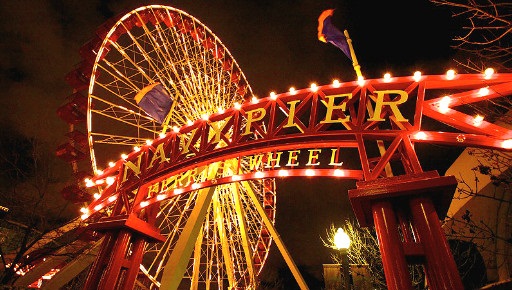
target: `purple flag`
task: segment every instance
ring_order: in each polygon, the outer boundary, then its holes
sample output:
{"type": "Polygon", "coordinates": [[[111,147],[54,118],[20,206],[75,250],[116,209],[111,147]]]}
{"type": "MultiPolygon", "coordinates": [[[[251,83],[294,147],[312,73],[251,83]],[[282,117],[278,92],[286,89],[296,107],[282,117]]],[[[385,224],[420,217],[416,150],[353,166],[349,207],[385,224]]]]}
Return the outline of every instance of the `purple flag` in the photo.
{"type": "Polygon", "coordinates": [[[144,111],[147,114],[157,121],[160,125],[164,122],[165,118],[169,112],[173,101],[163,86],[159,83],[155,83],[144,88],[135,96],[135,100],[137,103],[144,111]]]}
{"type": "Polygon", "coordinates": [[[318,19],[318,39],[323,42],[328,42],[332,44],[342,50],[347,57],[352,60],[348,43],[346,38],[344,34],[335,27],[331,22],[331,18],[335,9],[330,9],[322,12],[318,19]]]}

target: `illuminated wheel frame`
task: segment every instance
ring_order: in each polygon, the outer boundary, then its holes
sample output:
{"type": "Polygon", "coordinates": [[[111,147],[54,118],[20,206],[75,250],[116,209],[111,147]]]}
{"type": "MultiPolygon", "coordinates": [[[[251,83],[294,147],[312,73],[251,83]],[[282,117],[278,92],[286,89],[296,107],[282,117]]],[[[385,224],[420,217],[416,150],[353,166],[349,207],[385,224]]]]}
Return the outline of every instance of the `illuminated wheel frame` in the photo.
{"type": "MultiPolygon", "coordinates": [[[[212,32],[198,20],[183,11],[167,6],[152,5],[136,9],[119,18],[106,33],[101,34],[101,45],[92,48],[95,56],[88,92],[87,127],[92,168],[96,172],[101,165],[106,166],[109,160],[116,159],[119,155],[158,137],[162,133],[235,105],[252,96],[252,91],[242,72],[229,52],[212,32]],[[160,124],[143,112],[133,98],[140,90],[156,82],[161,83],[174,101],[167,122],[160,124]]],[[[195,245],[187,270],[181,283],[201,288],[255,288],[257,275],[261,270],[267,257],[271,239],[249,195],[256,196],[271,221],[275,222],[275,184],[273,178],[262,181],[249,181],[217,186],[197,240],[188,242],[195,245]]],[[[165,243],[149,244],[146,248],[138,281],[154,289],[159,287],[165,264],[173,250],[199,194],[199,190],[161,202],[156,225],[167,239],[165,243]]]]}

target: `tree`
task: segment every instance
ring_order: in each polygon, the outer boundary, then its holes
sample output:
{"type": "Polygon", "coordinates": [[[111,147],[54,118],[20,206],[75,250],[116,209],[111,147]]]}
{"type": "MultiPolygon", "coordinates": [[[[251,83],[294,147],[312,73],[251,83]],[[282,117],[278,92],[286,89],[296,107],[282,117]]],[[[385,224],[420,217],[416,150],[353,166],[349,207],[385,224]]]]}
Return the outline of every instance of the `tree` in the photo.
{"type": "MultiPolygon", "coordinates": [[[[496,277],[487,277],[492,281],[510,280],[512,252],[512,231],[510,225],[504,222],[510,218],[512,195],[511,189],[512,175],[511,169],[512,155],[506,152],[486,149],[469,148],[459,158],[466,157],[466,165],[471,158],[472,165],[465,169],[454,170],[453,174],[459,179],[459,185],[444,225],[449,240],[456,241],[463,241],[474,246],[483,257],[485,265],[488,269],[496,269],[496,277]],[[478,204],[487,210],[479,210],[478,204]]],[[[512,68],[512,6],[509,1],[459,1],[429,0],[435,4],[450,9],[454,18],[462,23],[462,34],[454,38],[454,47],[459,52],[454,61],[461,72],[483,72],[485,68],[492,67],[501,72],[510,72],[512,68]]],[[[488,122],[499,123],[503,126],[511,127],[512,115],[511,110],[512,98],[508,97],[476,103],[467,108],[484,117],[488,122]]],[[[471,273],[470,268],[460,274],[471,273]]],[[[453,253],[457,261],[457,252],[453,253]]],[[[475,263],[473,267],[480,267],[475,263]]]]}
{"type": "Polygon", "coordinates": [[[52,250],[68,243],[63,239],[70,238],[57,231],[53,233],[52,238],[48,239],[47,234],[71,220],[76,214],[76,210],[63,200],[56,189],[63,185],[60,179],[55,177],[55,166],[52,154],[45,144],[33,138],[29,138],[21,134],[14,128],[5,125],[0,127],[0,205],[9,210],[0,221],[0,253],[1,257],[0,284],[5,285],[12,284],[20,274],[30,269],[35,262],[42,258],[47,250],[52,250]],[[56,238],[62,236],[60,240],[56,238]]]}

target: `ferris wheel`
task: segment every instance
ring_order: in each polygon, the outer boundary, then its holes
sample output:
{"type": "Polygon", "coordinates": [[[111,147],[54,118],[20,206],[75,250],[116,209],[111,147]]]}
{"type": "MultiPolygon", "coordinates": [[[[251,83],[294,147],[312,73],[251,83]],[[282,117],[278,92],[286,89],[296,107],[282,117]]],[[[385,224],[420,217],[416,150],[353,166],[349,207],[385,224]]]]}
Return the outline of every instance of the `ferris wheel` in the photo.
{"type": "MultiPolygon", "coordinates": [[[[168,131],[230,107],[252,97],[252,90],[239,66],[228,50],[211,30],[194,17],[179,9],[160,5],[152,5],[138,8],[111,20],[97,30],[96,36],[79,50],[84,62],[66,78],[75,89],[73,97],[74,109],[86,108],[84,119],[87,133],[85,139],[88,152],[81,152],[85,156],[90,156],[90,167],[94,172],[108,166],[109,162],[168,131]],[[156,90],[165,97],[165,116],[145,109],[140,102],[145,94],[156,90]],[[80,91],[87,91],[86,99],[81,96],[80,91]]],[[[235,289],[255,288],[257,276],[263,268],[272,240],[262,218],[275,222],[275,183],[273,179],[248,181],[216,186],[198,237],[187,242],[195,245],[181,284],[196,289],[224,288],[235,289]],[[248,196],[256,196],[259,207],[264,206],[266,213],[265,218],[256,210],[255,201],[248,196]]],[[[151,289],[159,289],[165,266],[183,232],[185,224],[198,199],[199,190],[161,201],[156,226],[166,238],[166,242],[147,245],[138,281],[151,289]]],[[[73,162],[75,171],[80,171],[78,162],[73,162]]],[[[71,126],[73,134],[76,138],[76,126],[71,126]]]]}

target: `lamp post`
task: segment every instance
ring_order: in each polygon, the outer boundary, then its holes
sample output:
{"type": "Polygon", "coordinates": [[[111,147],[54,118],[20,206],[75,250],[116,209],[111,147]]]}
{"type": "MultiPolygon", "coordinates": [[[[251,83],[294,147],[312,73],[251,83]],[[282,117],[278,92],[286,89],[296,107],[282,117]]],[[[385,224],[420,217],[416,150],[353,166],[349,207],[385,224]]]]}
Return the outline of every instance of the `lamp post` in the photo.
{"type": "Polygon", "coordinates": [[[338,228],[334,236],[334,244],[336,248],[340,251],[341,255],[341,263],[343,274],[343,285],[345,290],[349,290],[350,288],[349,266],[348,259],[348,249],[350,246],[350,239],[348,235],[342,228],[338,228]]]}

